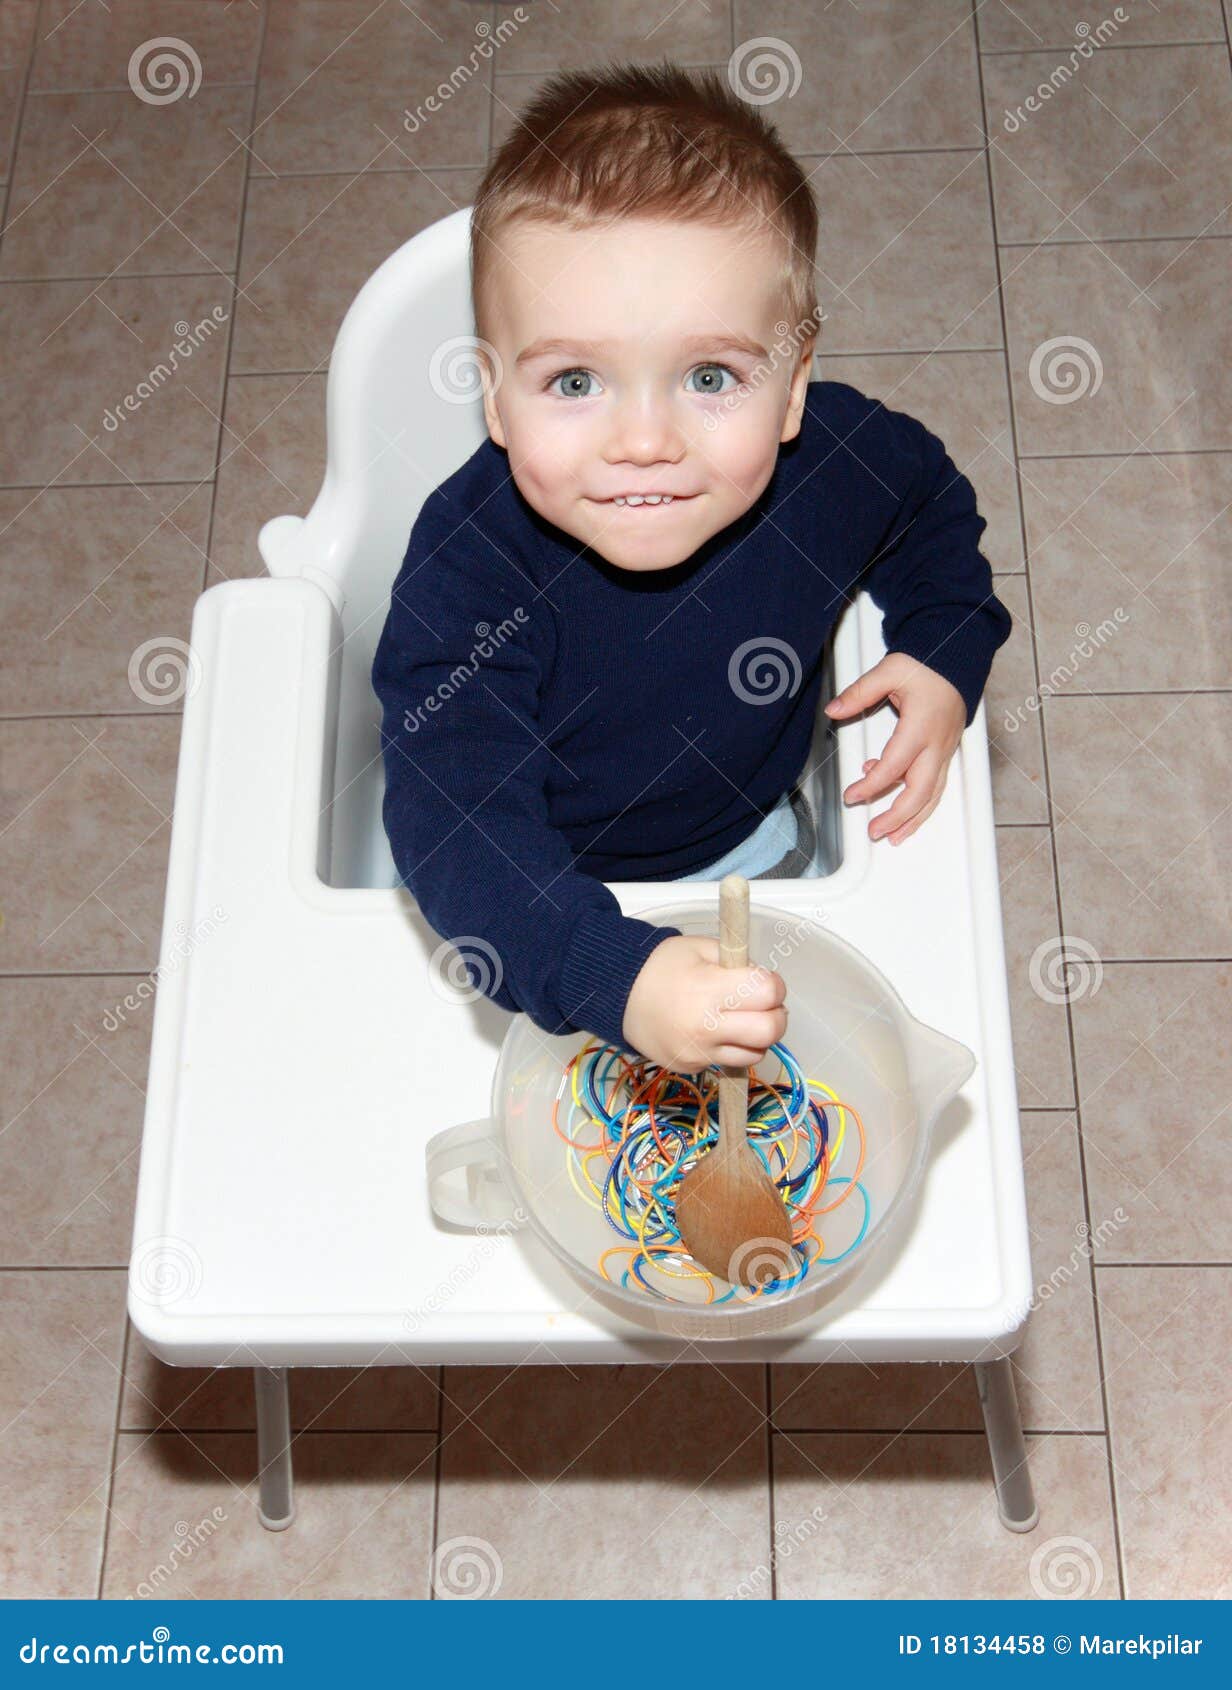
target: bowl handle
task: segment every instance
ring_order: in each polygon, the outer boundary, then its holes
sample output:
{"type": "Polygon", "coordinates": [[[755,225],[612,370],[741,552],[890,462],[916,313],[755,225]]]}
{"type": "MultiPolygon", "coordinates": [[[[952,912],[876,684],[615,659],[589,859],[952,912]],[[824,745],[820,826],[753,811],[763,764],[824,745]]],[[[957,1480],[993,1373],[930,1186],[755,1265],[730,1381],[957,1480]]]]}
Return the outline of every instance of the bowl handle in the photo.
{"type": "Polygon", "coordinates": [[[524,1210],[517,1206],[503,1172],[505,1156],[498,1128],[490,1117],[459,1124],[432,1137],[425,1148],[430,1205],[437,1217],[461,1227],[485,1229],[494,1223],[510,1223],[519,1227],[526,1218],[524,1210]]]}

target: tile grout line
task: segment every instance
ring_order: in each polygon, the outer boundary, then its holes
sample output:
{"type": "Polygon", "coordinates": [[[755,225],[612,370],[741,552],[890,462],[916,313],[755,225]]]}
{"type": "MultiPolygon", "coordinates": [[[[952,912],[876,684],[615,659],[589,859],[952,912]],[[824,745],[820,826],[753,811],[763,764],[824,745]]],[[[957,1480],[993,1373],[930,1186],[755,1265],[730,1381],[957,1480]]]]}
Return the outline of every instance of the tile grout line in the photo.
{"type": "MultiPolygon", "coordinates": [[[[231,296],[231,312],[222,357],[222,377],[218,419],[216,430],[213,472],[209,478],[210,492],[203,559],[200,578],[200,592],[208,588],[218,508],[220,470],[222,466],[231,378],[231,362],[238,316],[245,303],[242,296],[241,272],[246,232],[252,156],[251,141],[256,129],[260,95],[261,75],[268,25],[268,7],[261,6],[255,52],[255,68],[249,108],[248,132],[243,139],[243,177],[237,223],[231,296]]],[[[255,535],[250,543],[260,556],[255,535]]]]}
{"type": "MultiPolygon", "coordinates": [[[[932,1437],[985,1437],[983,1426],[960,1427],[952,1426],[800,1426],[769,1423],[768,1428],[773,1437],[803,1435],[904,1438],[932,1437]]],[[[196,1424],[189,1422],[171,1421],[158,1427],[135,1425],[119,1426],[116,1431],[149,1439],[158,1438],[220,1436],[255,1437],[256,1425],[196,1424]]],[[[338,1426],[303,1426],[294,1431],[294,1441],[319,1437],[340,1438],[406,1436],[435,1438],[434,1427],[400,1425],[388,1426],[338,1426]]],[[[1032,1426],[1023,1424],[1024,1436],[1104,1439],[1105,1433],[1099,1428],[1032,1426]]],[[[225,1371],[251,1371],[251,1366],[242,1365],[225,1371]]],[[[903,1363],[882,1365],[927,1366],[932,1364],[903,1363]]],[[[1192,1264],[1149,1264],[1182,1267],[1192,1264]]],[[[1221,1267],[1225,1264],[1196,1264],[1221,1267]]],[[[620,1365],[653,1366],[641,1363],[620,1365]]],[[[668,1365],[694,1365],[686,1362],[668,1365]]]]}
{"type": "MultiPolygon", "coordinates": [[[[214,1436],[256,1438],[257,1424],[195,1424],[190,1421],[168,1419],[167,1423],[159,1426],[129,1425],[117,1428],[121,1433],[140,1436],[147,1441],[156,1438],[196,1438],[214,1436]]],[[[433,1439],[435,1434],[432,1426],[397,1425],[391,1426],[361,1425],[329,1425],[325,1426],[301,1426],[293,1429],[293,1442],[320,1437],[329,1437],[349,1439],[367,1436],[381,1437],[402,1436],[433,1439]]],[[[252,1364],[242,1364],[212,1371],[253,1372],[252,1364]]],[[[355,1372],[365,1371],[363,1364],[355,1364],[355,1372]]]]}
{"type": "MultiPolygon", "coordinates": [[[[891,1439],[925,1437],[967,1437],[986,1440],[986,1431],[982,1424],[968,1427],[886,1426],[848,1426],[812,1426],[774,1425],[771,1430],[775,1436],[882,1437],[891,1439]]],[[[1104,1433],[1100,1428],[1067,1428],[1033,1427],[1023,1424],[1023,1436],[1041,1438],[1066,1437],[1104,1440],[1104,1433]]],[[[901,1363],[881,1365],[927,1366],[932,1364],[901,1363]]]]}
{"type": "MultiPolygon", "coordinates": [[[[1026,525],[1026,500],[1018,452],[1017,402],[1010,362],[1010,339],[999,242],[996,198],[991,161],[991,147],[986,147],[987,181],[998,298],[1005,349],[1005,375],[1009,400],[1009,421],[1022,534],[1028,621],[1037,693],[1041,682],[1032,586],[1031,558],[1026,525]]],[[[1126,1587],[1123,1550],[1117,1502],[1103,1340],[1092,1251],[1088,1264],[1088,1280],[1091,1299],[1104,1428],[1104,1455],[1118,1573],[1119,1594],[1123,1600],[1126,1587]]],[[[1059,868],[1045,711],[1040,712],[1041,763],[1048,814],[1048,825],[1058,937],[1065,935],[1064,912],[1059,868]]],[[[1083,1216],[1090,1229],[1090,1205],[1071,1001],[1065,1004],[1083,1216]]],[[[981,110],[987,139],[987,101],[980,53],[979,0],[972,0],[972,19],[977,49],[976,58],[981,110]]]]}
{"type": "MultiPolygon", "coordinates": [[[[1148,51],[1160,48],[1222,46],[1222,37],[1191,39],[1165,39],[1140,42],[1104,43],[1101,52],[1127,52],[1148,51]]],[[[1075,43],[1071,40],[1051,45],[1046,42],[1026,47],[982,48],[980,52],[983,58],[1021,56],[1039,53],[1052,53],[1063,52],[1074,47],[1075,43]]]]}
{"type": "Polygon", "coordinates": [[[0,280],[6,286],[42,286],[48,284],[75,282],[109,283],[142,280],[175,280],[201,278],[214,280],[235,278],[235,270],[224,265],[208,268],[198,267],[174,268],[146,271],[125,269],[99,272],[53,272],[45,274],[4,276],[0,280]]]}
{"type": "MultiPolygon", "coordinates": [[[[1232,686],[1189,686],[1177,687],[1125,689],[1075,690],[1068,692],[1054,691],[1047,695],[1046,702],[1059,701],[1063,703],[1075,700],[1096,700],[1115,697],[1130,697],[1161,698],[1179,696],[1187,698],[1228,695],[1232,690],[1232,686]]],[[[1040,825],[1032,823],[1023,824],[1000,823],[996,825],[1040,825]]]]}
{"type": "Polygon", "coordinates": [[[433,1505],[429,1544],[428,1587],[427,1600],[436,1600],[436,1586],[435,1571],[439,1537],[439,1523],[443,1460],[443,1427],[445,1395],[444,1383],[445,1363],[439,1363],[436,1370],[437,1380],[437,1400],[434,1455],[433,1505]]]}
{"type": "MultiPolygon", "coordinates": [[[[995,191],[984,79],[984,60],[980,54],[980,0],[972,0],[972,28],[975,32],[975,62],[979,79],[980,117],[984,123],[985,146],[984,163],[989,195],[989,217],[992,224],[992,251],[997,279],[997,304],[1000,310],[1000,336],[1006,348],[1004,363],[1011,435],[1011,449],[1014,454],[1014,481],[1022,540],[1022,563],[1036,696],[1039,696],[1039,654],[1031,577],[1031,559],[1026,522],[1026,508],[1017,434],[1017,398],[1009,353],[1009,326],[997,228],[997,195],[995,191]]],[[[1048,756],[1048,741],[1042,711],[1039,723],[1039,752],[1044,784],[1044,803],[1048,812],[1048,845],[1051,862],[1058,934],[1065,933],[1065,920],[1061,911],[1060,867],[1056,853],[1056,831],[1053,822],[1053,792],[1048,756]]],[[[1070,1087],[1073,1094],[1073,1114],[1078,1145],[1078,1168],[1082,1190],[1083,1214],[1088,1221],[1087,1172],[1082,1154],[1082,1125],[1078,1120],[1078,1077],[1069,1007],[1066,1003],[1066,1037],[1070,1046],[1070,1087]]],[[[1104,1355],[1097,1318],[1095,1322],[1095,1364],[1100,1375],[1100,1390],[1104,1385],[1104,1355]]],[[[1115,1517],[1115,1497],[1110,1496],[1120,1591],[1124,1595],[1124,1581],[1120,1576],[1120,1540],[1115,1517]]],[[[1104,1456],[1110,1483],[1110,1446],[1107,1440],[1107,1401],[1101,1401],[1105,1430],[1104,1456]]],[[[1089,1267],[1093,1300],[1093,1269],[1089,1267]]]]}
{"type": "Polygon", "coordinates": [[[58,722],[90,719],[138,720],[145,719],[156,720],[165,718],[178,719],[182,717],[182,707],[165,709],[99,710],[88,709],[8,714],[0,713],[0,724],[47,721],[58,722]]]}
{"type": "Polygon", "coordinates": [[[1201,447],[1192,445],[1172,448],[1164,447],[1122,451],[1118,450],[1093,450],[1062,453],[1051,452],[1039,453],[1019,453],[1020,460],[1030,462],[1063,462],[1073,459],[1095,459],[1114,458],[1124,461],[1139,457],[1162,458],[1188,456],[1232,456],[1232,447],[1201,447]]]}
{"type": "Polygon", "coordinates": [[[1192,246],[1203,243],[1232,240],[1232,231],[1213,233],[1200,232],[1185,232],[1150,235],[1141,234],[1129,235],[1102,234],[1096,235],[1078,234],[1065,239],[1029,240],[1005,240],[998,243],[1001,250],[1048,249],[1064,247],[1081,247],[1126,244],[1187,243],[1192,246]]]}
{"type": "MultiPolygon", "coordinates": [[[[31,88],[28,93],[32,99],[61,96],[118,94],[127,95],[133,91],[127,82],[123,84],[103,85],[83,85],[47,88],[31,88]]],[[[256,79],[255,72],[253,77],[221,80],[208,80],[203,77],[193,95],[219,89],[239,89],[252,87],[256,79]]]]}
{"type": "Polygon", "coordinates": [[[764,1369],[766,1457],[766,1480],[768,1511],[768,1529],[769,1535],[768,1564],[770,1575],[770,1598],[773,1602],[779,1599],[778,1586],[775,1527],[774,1442],[772,1375],[772,1364],[766,1361],[764,1369]]]}
{"type": "Polygon", "coordinates": [[[25,66],[16,102],[16,110],[11,131],[9,158],[5,180],[0,186],[0,255],[3,251],[4,235],[8,226],[8,214],[17,171],[19,150],[24,126],[25,112],[37,44],[38,20],[41,9],[37,5],[34,9],[31,39],[27,47],[25,66]]]}
{"type": "MultiPolygon", "coordinates": [[[[225,283],[230,282],[232,310],[221,374],[222,402],[216,435],[214,472],[209,478],[189,478],[162,483],[166,485],[187,484],[195,488],[209,484],[211,493],[202,576],[203,583],[208,579],[209,557],[217,492],[217,481],[229,374],[230,352],[234,332],[235,308],[238,297],[238,276],[247,206],[248,152],[246,147],[244,182],[235,225],[234,252],[235,267],[233,271],[199,272],[216,276],[225,283]]],[[[96,1595],[100,1600],[105,1582],[111,1512],[111,1501],[114,1491],[118,1445],[130,1342],[130,1326],[125,1303],[123,1335],[118,1373],[116,1403],[106,1480],[106,1499],[96,1595]]],[[[36,8],[36,37],[31,43],[27,57],[26,76],[13,137],[13,167],[0,193],[0,243],[7,224],[7,214],[17,163],[17,157],[26,109],[25,96],[32,71],[37,41],[37,12],[36,8]]],[[[182,711],[162,712],[127,711],[114,713],[79,711],[58,713],[51,719],[106,717],[112,715],[124,717],[165,714],[182,717],[182,711]]],[[[268,13],[263,6],[261,11],[257,50],[258,74],[268,13]]],[[[256,117],[257,80],[254,76],[249,113],[250,133],[256,117]]],[[[31,484],[45,492],[47,483],[31,484]]],[[[131,485],[131,478],[125,478],[119,485],[131,485]]],[[[82,280],[78,277],[46,279],[82,280]]],[[[109,483],[84,483],[90,487],[109,483]]],[[[42,719],[36,716],[12,719],[42,719]]],[[[114,275],[98,279],[115,280],[114,275]]],[[[126,1267],[116,1271],[126,1272],[126,1267]]],[[[245,83],[234,86],[249,86],[245,83]]]]}
{"type": "Polygon", "coordinates": [[[106,1492],[104,1503],[103,1534],[101,1543],[96,1598],[102,1600],[110,1536],[110,1525],[115,1485],[116,1463],[129,1351],[131,1330],[127,1312],[127,1299],[122,1306],[123,1333],[116,1391],[116,1406],[108,1462],[106,1492]]]}

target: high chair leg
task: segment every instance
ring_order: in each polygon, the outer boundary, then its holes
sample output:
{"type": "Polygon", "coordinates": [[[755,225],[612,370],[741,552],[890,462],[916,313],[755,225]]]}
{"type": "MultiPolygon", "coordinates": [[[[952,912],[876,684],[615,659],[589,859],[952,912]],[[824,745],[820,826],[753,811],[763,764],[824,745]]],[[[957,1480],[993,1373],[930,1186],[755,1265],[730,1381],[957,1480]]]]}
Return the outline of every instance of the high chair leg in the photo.
{"type": "Polygon", "coordinates": [[[259,1495],[258,1516],[263,1526],[274,1531],[283,1530],[291,1524],[294,1517],[288,1378],[288,1369],[257,1367],[253,1369],[256,1402],[259,1476],[259,1495]]]}
{"type": "Polygon", "coordinates": [[[1023,1533],[1032,1530],[1038,1522],[1039,1516],[1028,1466],[1010,1358],[1004,1357],[991,1362],[975,1363],[974,1367],[994,1473],[999,1514],[1002,1524],[1011,1531],[1023,1533]]]}

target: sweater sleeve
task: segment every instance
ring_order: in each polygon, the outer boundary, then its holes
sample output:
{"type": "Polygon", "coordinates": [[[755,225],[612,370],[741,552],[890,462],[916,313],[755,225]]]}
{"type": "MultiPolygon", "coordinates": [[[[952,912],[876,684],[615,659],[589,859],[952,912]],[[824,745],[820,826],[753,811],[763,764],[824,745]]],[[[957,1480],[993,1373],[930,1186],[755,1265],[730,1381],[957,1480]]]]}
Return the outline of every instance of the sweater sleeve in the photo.
{"type": "Polygon", "coordinates": [[[955,466],[941,441],[912,416],[878,405],[876,409],[890,426],[895,458],[909,462],[908,488],[887,534],[861,582],[883,613],[883,636],[887,651],[911,655],[949,680],[963,696],[968,726],[976,712],[996,651],[1010,635],[1013,618],[993,593],[991,568],[978,546],[987,521],[978,513],[973,485],[955,466]]]}
{"type": "Polygon", "coordinates": [[[547,1033],[586,1031],[622,1046],[625,1007],[633,982],[652,949],[677,930],[626,916],[607,885],[575,868],[570,843],[549,821],[545,779],[553,757],[537,723],[544,653],[553,650],[549,607],[532,582],[474,529],[430,513],[431,499],[415,524],[374,658],[371,680],[381,704],[385,790],[383,817],[397,871],[432,928],[457,948],[475,985],[504,1009],[524,1012],[547,1033]]]}

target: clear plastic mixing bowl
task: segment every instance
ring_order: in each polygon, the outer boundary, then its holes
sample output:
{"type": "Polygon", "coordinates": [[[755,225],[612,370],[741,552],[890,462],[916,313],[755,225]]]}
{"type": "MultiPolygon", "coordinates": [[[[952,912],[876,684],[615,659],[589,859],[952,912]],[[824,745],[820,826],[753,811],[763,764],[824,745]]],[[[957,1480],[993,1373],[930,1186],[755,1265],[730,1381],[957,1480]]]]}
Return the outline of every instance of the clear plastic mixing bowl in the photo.
{"type": "MultiPolygon", "coordinates": [[[[860,1182],[868,1196],[868,1224],[862,1240],[845,1255],[865,1219],[859,1191],[823,1218],[826,1256],[843,1259],[812,1266],[796,1286],[762,1295],[745,1290],[723,1303],[705,1303],[701,1281],[681,1277],[665,1301],[642,1289],[609,1282],[597,1269],[601,1253],[622,1240],[602,1212],[583,1200],[567,1173],[565,1147],[551,1123],[564,1068],[588,1039],[586,1035],[550,1036],[519,1014],[508,1029],[495,1073],[491,1116],[441,1132],[427,1144],[427,1167],[432,1208],[446,1222],[476,1227],[525,1222],[605,1307],[656,1331],[682,1337],[716,1339],[747,1337],[795,1324],[893,1244],[922,1179],[936,1118],[974,1071],[975,1059],[968,1047],[913,1018],[885,977],[858,950],[805,916],[754,901],[750,907],[749,961],[777,970],[786,981],[789,1023],[784,1042],[809,1079],[821,1081],[860,1113],[867,1147],[860,1182]]],[[[646,911],[642,919],[699,936],[716,932],[715,904],[681,903],[646,911]]],[[[851,1173],[859,1146],[850,1127],[832,1177],[851,1173]]],[[[782,1067],[772,1051],[754,1071],[769,1082],[782,1080],[782,1067]]]]}

